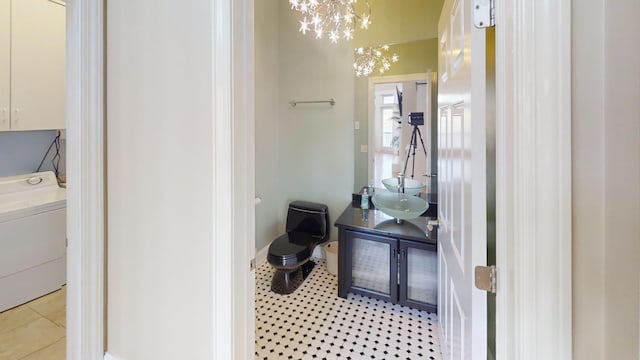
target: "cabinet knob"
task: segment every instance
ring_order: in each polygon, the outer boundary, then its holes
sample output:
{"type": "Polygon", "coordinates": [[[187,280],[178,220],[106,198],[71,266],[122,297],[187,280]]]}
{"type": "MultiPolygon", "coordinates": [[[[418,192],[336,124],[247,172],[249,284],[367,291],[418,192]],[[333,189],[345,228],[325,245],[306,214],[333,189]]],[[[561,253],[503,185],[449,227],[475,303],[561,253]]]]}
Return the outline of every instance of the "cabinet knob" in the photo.
{"type": "Polygon", "coordinates": [[[17,122],[20,120],[20,112],[19,108],[16,108],[14,111],[14,115],[12,119],[12,121],[17,122]]]}
{"type": "Polygon", "coordinates": [[[8,119],[8,110],[7,108],[3,108],[2,111],[2,118],[1,116],[0,120],[2,123],[6,123],[8,119]]]}

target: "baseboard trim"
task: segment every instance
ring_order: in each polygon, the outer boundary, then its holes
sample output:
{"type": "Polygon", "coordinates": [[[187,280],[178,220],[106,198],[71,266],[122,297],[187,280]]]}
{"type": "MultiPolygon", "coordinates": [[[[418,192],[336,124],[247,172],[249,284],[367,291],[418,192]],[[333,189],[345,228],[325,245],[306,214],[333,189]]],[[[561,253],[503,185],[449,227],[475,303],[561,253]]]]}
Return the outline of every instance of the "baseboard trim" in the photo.
{"type": "Polygon", "coordinates": [[[327,242],[315,247],[313,252],[312,254],[312,258],[321,259],[325,259],[324,245],[325,247],[329,242],[328,240],[327,242]]]}
{"type": "Polygon", "coordinates": [[[104,360],[123,360],[125,359],[121,359],[116,357],[112,355],[107,352],[104,356],[104,360]]]}
{"type": "Polygon", "coordinates": [[[258,251],[257,251],[255,259],[256,259],[256,266],[257,266],[265,262],[267,258],[268,250],[271,243],[270,241],[267,245],[258,251]]]}

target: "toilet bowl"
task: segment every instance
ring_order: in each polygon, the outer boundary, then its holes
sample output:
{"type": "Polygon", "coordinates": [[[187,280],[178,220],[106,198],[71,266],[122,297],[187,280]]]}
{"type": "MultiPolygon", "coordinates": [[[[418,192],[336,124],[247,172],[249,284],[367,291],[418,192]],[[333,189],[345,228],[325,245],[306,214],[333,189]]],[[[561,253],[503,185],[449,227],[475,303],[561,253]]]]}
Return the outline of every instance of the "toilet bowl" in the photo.
{"type": "Polygon", "coordinates": [[[286,225],[286,233],[278,237],[270,244],[267,256],[267,260],[276,270],[273,276],[271,287],[272,291],[279,294],[289,294],[295,291],[304,281],[315,265],[310,259],[314,249],[318,245],[325,242],[329,236],[329,229],[328,206],[321,204],[303,201],[294,201],[289,204],[286,225]]]}

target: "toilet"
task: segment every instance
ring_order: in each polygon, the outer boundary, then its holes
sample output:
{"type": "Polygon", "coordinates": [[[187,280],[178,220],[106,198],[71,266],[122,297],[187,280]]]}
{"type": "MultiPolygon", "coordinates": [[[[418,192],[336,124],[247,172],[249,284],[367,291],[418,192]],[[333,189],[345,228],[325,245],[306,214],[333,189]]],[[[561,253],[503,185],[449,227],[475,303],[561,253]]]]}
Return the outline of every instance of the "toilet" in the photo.
{"type": "Polygon", "coordinates": [[[327,241],[329,234],[329,224],[328,207],[323,204],[301,201],[294,201],[289,204],[286,225],[286,233],[278,237],[270,244],[267,257],[268,262],[276,269],[272,280],[271,289],[274,293],[283,294],[289,294],[295,291],[307,277],[315,265],[310,259],[314,249],[318,245],[327,241]]]}

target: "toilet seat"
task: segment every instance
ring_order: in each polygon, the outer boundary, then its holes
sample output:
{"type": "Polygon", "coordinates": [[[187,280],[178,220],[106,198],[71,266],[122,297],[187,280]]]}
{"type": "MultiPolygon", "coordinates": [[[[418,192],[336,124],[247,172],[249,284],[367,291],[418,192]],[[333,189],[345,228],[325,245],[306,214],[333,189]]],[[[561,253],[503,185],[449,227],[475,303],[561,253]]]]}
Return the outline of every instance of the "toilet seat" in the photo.
{"type": "Polygon", "coordinates": [[[292,267],[299,267],[300,265],[311,257],[313,247],[321,240],[306,233],[291,232],[280,236],[271,243],[268,253],[268,263],[285,268],[292,267]]]}

